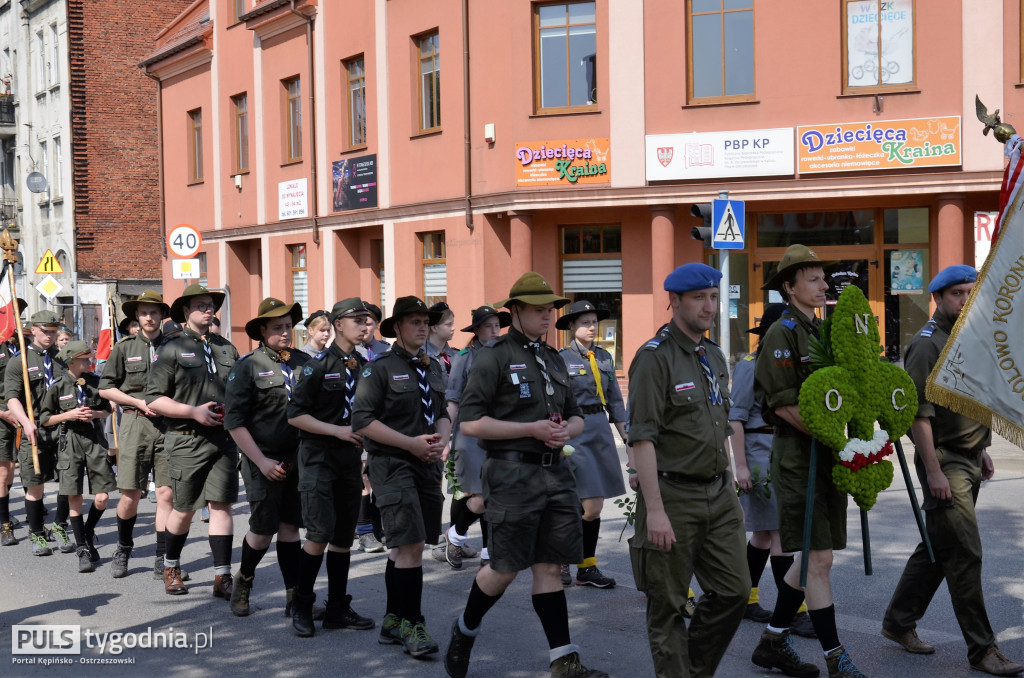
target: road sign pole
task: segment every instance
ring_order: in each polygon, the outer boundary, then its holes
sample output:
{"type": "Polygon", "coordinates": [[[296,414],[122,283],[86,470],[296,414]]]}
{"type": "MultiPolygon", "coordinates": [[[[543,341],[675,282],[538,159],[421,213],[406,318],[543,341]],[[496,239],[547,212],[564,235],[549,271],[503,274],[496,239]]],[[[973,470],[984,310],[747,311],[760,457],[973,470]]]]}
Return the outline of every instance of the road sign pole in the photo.
{"type": "MultiPolygon", "coordinates": [[[[720,344],[725,355],[727,367],[731,366],[730,329],[729,309],[730,267],[730,257],[728,248],[718,250],[720,257],[720,269],[722,276],[720,281],[719,310],[719,334],[720,344]]],[[[728,200],[728,191],[719,191],[719,199],[728,200]]]]}

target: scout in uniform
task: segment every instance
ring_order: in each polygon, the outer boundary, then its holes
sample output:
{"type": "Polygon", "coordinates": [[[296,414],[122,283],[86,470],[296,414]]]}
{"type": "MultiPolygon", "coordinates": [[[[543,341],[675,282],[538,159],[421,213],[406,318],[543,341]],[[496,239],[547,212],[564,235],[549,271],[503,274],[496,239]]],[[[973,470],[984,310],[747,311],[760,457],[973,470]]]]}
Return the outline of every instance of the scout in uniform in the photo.
{"type": "Polygon", "coordinates": [[[512,319],[511,330],[477,355],[460,404],[460,426],[465,433],[480,439],[487,454],[482,471],[489,535],[490,563],[478,570],[463,613],[454,621],[445,660],[448,675],[461,678],[467,675],[471,651],[486,612],[496,603],[521,570],[530,568],[533,578],[533,606],[542,623],[549,646],[549,660],[553,676],[571,676],[575,678],[607,678],[606,673],[586,668],[581,662],[577,646],[571,643],[566,597],[560,581],[560,564],[582,561],[581,508],[572,472],[562,450],[568,441],[583,431],[583,415],[573,396],[564,365],[557,352],[544,342],[556,309],[570,301],[553,293],[549,284],[537,272],[523,274],[512,287],[509,298],[495,306],[508,308],[512,319]]]}
{"type": "Polygon", "coordinates": [[[366,309],[370,312],[366,320],[368,327],[368,335],[357,349],[368,362],[373,362],[376,358],[390,350],[390,344],[378,338],[376,332],[382,320],[382,310],[376,305],[368,302],[364,302],[366,309]]]}
{"type": "MultiPolygon", "coordinates": [[[[15,416],[23,430],[21,445],[19,451],[19,470],[25,493],[26,515],[33,547],[33,555],[44,556],[53,553],[47,544],[43,523],[43,482],[54,478],[57,440],[53,432],[38,429],[39,405],[47,388],[54,383],[67,371],[66,365],[58,357],[54,342],[59,326],[59,317],[53,311],[39,311],[30,317],[32,342],[26,349],[25,358],[29,383],[29,392],[26,396],[20,358],[9,360],[5,371],[5,395],[9,411],[15,416]],[[40,473],[35,473],[32,458],[32,442],[37,443],[40,473]],[[31,400],[36,421],[30,421],[26,413],[25,400],[27,396],[31,400]]],[[[62,552],[73,552],[74,548],[62,524],[67,515],[61,505],[67,501],[58,499],[58,509],[54,526],[62,552]]]]}
{"type": "MultiPolygon", "coordinates": [[[[765,486],[767,496],[754,494],[752,473],[759,482],[770,476],[770,453],[774,428],[766,423],[762,416],[760,403],[754,398],[754,370],[758,352],[746,356],[734,366],[731,393],[732,402],[729,418],[733,433],[730,439],[736,471],[736,482],[743,493],[740,498],[744,513],[746,530],[752,533],[747,545],[747,566],[751,576],[752,586],[744,618],[760,623],[770,622],[771,613],[760,606],[758,584],[769,559],[777,587],[793,563],[793,554],[783,554],[780,546],[776,500],[770,481],[765,486]]],[[[776,303],[767,305],[757,327],[749,329],[748,333],[763,337],[768,328],[780,318],[787,305],[776,303]]],[[[816,637],[804,602],[790,626],[791,633],[810,638],[816,637]]]]}
{"type": "MultiPolygon", "coordinates": [[[[755,367],[754,393],[762,408],[762,418],[776,427],[771,450],[771,479],[779,510],[779,529],[781,548],[785,553],[802,551],[812,437],[803,422],[798,405],[799,389],[811,372],[808,359],[810,337],[817,336],[821,321],[814,312],[825,304],[825,293],[828,288],[823,266],[829,265],[804,245],[792,245],[786,250],[774,275],[766,281],[762,289],[779,291],[789,306],[762,338],[755,367]]],[[[814,664],[801,661],[789,636],[789,627],[806,596],[810,618],[824,653],[831,677],[862,677],[839,640],[830,580],[833,552],[846,547],[847,494],[837,489],[831,478],[832,452],[819,444],[806,590],[799,590],[800,555],[779,585],[779,592],[772,616],[751,659],[763,668],[778,668],[790,676],[818,676],[819,670],[814,664]]]]}
{"type": "Polygon", "coordinates": [[[279,299],[268,297],[260,303],[256,317],[245,324],[246,335],[260,344],[257,349],[239,359],[233,367],[227,381],[224,426],[242,454],[240,468],[250,508],[249,530],[243,539],[240,567],[234,578],[230,609],[235,616],[247,616],[250,612],[249,599],[257,566],[269,548],[273,536],[277,533],[277,555],[286,591],[293,590],[298,580],[299,545],[299,529],[302,525],[297,466],[298,432],[288,424],[286,410],[295,388],[299,372],[310,358],[304,352],[291,350],[293,325],[302,319],[301,305],[295,303],[287,305],[279,299]]]}
{"type": "Polygon", "coordinates": [[[744,532],[742,511],[730,478],[726,439],[731,431],[727,417],[730,404],[726,358],[716,344],[705,337],[717,315],[720,272],[699,262],[677,267],[665,280],[673,319],[637,352],[629,369],[629,440],[640,488],[637,495],[635,534],[630,540],[630,554],[637,587],[647,595],[647,629],[656,675],[662,678],[713,675],[742,618],[751,585],[744,561],[744,532]],[[689,580],[695,575],[705,593],[697,605],[688,630],[681,614],[687,600],[689,580]]]}
{"type": "Polygon", "coordinates": [[[465,496],[460,499],[453,498],[451,505],[451,526],[444,534],[443,558],[455,569],[461,568],[465,552],[468,529],[479,516],[485,545],[479,555],[483,566],[489,558],[487,543],[487,526],[484,514],[483,488],[481,475],[485,454],[479,440],[464,433],[459,425],[459,409],[463,394],[475,357],[481,349],[499,336],[502,329],[511,325],[511,317],[507,311],[498,311],[487,304],[472,311],[472,324],[461,330],[473,334],[473,338],[467,347],[460,351],[454,358],[446,392],[447,407],[452,426],[451,454],[455,454],[455,475],[465,496]]]}
{"type": "Polygon", "coordinates": [[[94,563],[99,562],[99,554],[94,544],[95,528],[107,505],[108,493],[116,489],[114,474],[108,461],[106,443],[99,420],[110,416],[110,404],[98,394],[99,378],[90,372],[92,351],[84,341],[70,341],[57,355],[68,367],[68,371],[48,388],[41,401],[39,418],[40,426],[58,430],[58,457],[56,465],[59,483],[59,494],[70,497],[70,520],[76,541],[79,573],[94,572],[94,563]],[[95,496],[87,521],[83,521],[82,511],[84,482],[84,475],[88,475],[90,493],[95,496]]]}
{"type": "Polygon", "coordinates": [[[446,386],[452,367],[452,361],[457,353],[449,344],[454,335],[455,320],[454,315],[446,302],[440,302],[431,306],[428,310],[433,313],[441,313],[441,321],[431,326],[427,343],[425,347],[427,354],[438,359],[444,368],[445,382],[446,386]]]}
{"type": "Polygon", "coordinates": [[[364,339],[367,329],[365,319],[368,312],[359,298],[348,298],[335,304],[329,316],[334,330],[334,342],[307,364],[287,410],[288,421],[302,432],[298,460],[298,487],[301,498],[301,512],[306,531],[306,540],[298,556],[299,574],[292,607],[293,628],[298,636],[307,637],[315,635],[313,607],[315,582],[327,550],[328,596],[323,622],[323,629],[372,629],[376,625],[371,619],[360,616],[351,607],[352,597],[347,591],[353,537],[362,489],[361,438],[353,432],[352,414],[357,385],[365,363],[354,348],[364,339]]]}
{"type": "MultiPolygon", "coordinates": [[[[18,420],[7,408],[5,399],[0,399],[0,449],[0,546],[18,545],[18,541],[13,531],[17,525],[10,515],[9,504],[9,490],[13,481],[15,460],[17,453],[15,442],[17,434],[18,420]]],[[[8,363],[15,359],[20,363],[17,336],[0,344],[0,373],[5,373],[8,363]]],[[[20,297],[17,301],[20,313],[27,307],[27,303],[20,297]]]]}
{"type": "MultiPolygon", "coordinates": [[[[363,489],[356,531],[360,549],[368,553],[382,553],[386,548],[380,540],[383,536],[380,511],[376,507],[369,479],[366,473],[365,455],[364,451],[363,478],[363,489]]],[[[366,361],[372,362],[389,350],[391,346],[377,337],[376,332],[382,317],[381,309],[374,304],[363,301],[369,313],[366,317],[367,331],[366,337],[356,348],[366,361]]]]}
{"type": "Polygon", "coordinates": [[[323,310],[317,310],[302,322],[307,332],[308,342],[300,349],[312,358],[326,349],[328,343],[331,339],[332,331],[328,312],[323,310]]]}
{"type": "Polygon", "coordinates": [[[996,645],[996,638],[987,615],[982,588],[982,546],[975,508],[982,481],[994,475],[994,465],[986,449],[992,441],[989,427],[926,400],[925,384],[976,281],[978,271],[967,265],[953,265],[940,272],[929,286],[937,311],[906,348],[905,367],[917,387],[919,407],[910,433],[915,446],[915,465],[923,492],[928,535],[934,550],[935,562],[930,564],[926,546],[921,542],[909,559],[887,609],[882,626],[882,635],[900,644],[908,653],[933,654],[936,648],[917,637],[916,626],[942,582],[946,580],[955,613],[968,648],[970,667],[999,677],[1024,673],[1024,666],[1005,658],[996,645]]]}
{"type": "MultiPolygon", "coordinates": [[[[615,372],[614,358],[606,350],[595,344],[599,323],[611,315],[607,309],[598,309],[589,301],[577,300],[556,323],[556,329],[569,331],[572,339],[559,353],[565,363],[576,400],[584,415],[584,432],[569,443],[575,449],[572,458],[578,493],[582,502],[583,560],[577,565],[576,584],[599,588],[615,588],[615,580],[602,574],[596,563],[596,550],[600,527],[600,516],[606,499],[625,494],[622,470],[616,446],[608,422],[613,423],[622,441],[626,441],[626,410],[615,372]]],[[[568,565],[562,565],[562,585],[572,585],[568,565]]]]}
{"type": "Polygon", "coordinates": [[[438,645],[427,632],[421,609],[423,581],[422,556],[425,543],[436,544],[441,531],[441,517],[444,499],[440,487],[442,472],[441,455],[451,430],[444,402],[443,369],[438,361],[430,358],[424,351],[430,326],[440,321],[440,313],[430,313],[422,301],[415,297],[402,297],[396,300],[392,315],[381,323],[382,336],[396,338],[391,350],[365,367],[358,385],[351,427],[361,436],[368,453],[367,470],[380,509],[390,551],[386,568],[387,607],[379,638],[381,644],[403,644],[405,652],[417,658],[439,651],[438,645]]]}
{"type": "Polygon", "coordinates": [[[140,501],[148,486],[148,478],[152,471],[156,488],[157,507],[155,512],[156,552],[153,577],[163,579],[163,558],[166,546],[166,520],[172,509],[172,492],[164,444],[166,428],[162,418],[149,408],[144,398],[150,369],[163,338],[161,324],[171,311],[160,294],[152,290],[146,290],[135,299],[125,301],[121,308],[127,319],[132,319],[140,329],[134,335],[130,333],[113,347],[104,367],[99,386],[101,396],[122,409],[122,415],[118,424],[119,442],[118,488],[121,495],[117,507],[118,542],[113,557],[111,573],[114,578],[124,577],[128,571],[128,561],[134,547],[133,533],[140,501]]]}
{"type": "Polygon", "coordinates": [[[209,539],[214,565],[213,595],[230,600],[232,590],[231,557],[233,526],[230,508],[238,496],[238,450],[223,424],[226,379],[239,354],[230,342],[218,335],[207,335],[213,315],[224,301],[225,294],[211,291],[192,283],[170,306],[171,319],[183,325],[180,333],[162,343],[150,371],[145,398],[151,410],[164,417],[168,428],[164,443],[173,493],[173,509],[167,519],[166,549],[163,575],[166,594],[177,595],[189,592],[181,580],[180,558],[194,513],[207,501],[210,509],[209,539]]]}

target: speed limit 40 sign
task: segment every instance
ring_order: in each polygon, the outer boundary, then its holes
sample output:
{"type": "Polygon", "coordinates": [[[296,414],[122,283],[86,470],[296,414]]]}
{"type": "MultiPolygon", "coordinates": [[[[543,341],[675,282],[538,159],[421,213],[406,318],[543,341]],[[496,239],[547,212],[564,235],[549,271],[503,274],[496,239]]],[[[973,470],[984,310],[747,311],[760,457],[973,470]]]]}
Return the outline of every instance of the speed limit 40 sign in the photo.
{"type": "Polygon", "coordinates": [[[200,234],[193,226],[186,224],[179,224],[169,231],[167,238],[167,243],[169,251],[176,257],[186,259],[194,257],[199,251],[202,245],[202,238],[200,234]]]}

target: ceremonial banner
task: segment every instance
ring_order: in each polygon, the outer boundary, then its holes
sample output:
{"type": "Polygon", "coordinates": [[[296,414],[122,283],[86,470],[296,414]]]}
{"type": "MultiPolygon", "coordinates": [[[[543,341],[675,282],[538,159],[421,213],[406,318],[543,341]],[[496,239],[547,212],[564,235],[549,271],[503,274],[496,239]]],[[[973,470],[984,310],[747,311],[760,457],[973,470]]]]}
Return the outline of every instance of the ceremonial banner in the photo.
{"type": "MultiPolygon", "coordinates": [[[[1024,446],[1024,347],[1019,338],[1024,334],[1024,207],[1021,203],[1024,192],[1017,191],[1001,216],[1001,227],[975,285],[927,382],[926,393],[928,400],[990,426],[993,431],[1019,446],[1024,446]]],[[[1015,135],[1007,144],[1007,150],[1020,156],[1019,138],[1015,135]]]]}

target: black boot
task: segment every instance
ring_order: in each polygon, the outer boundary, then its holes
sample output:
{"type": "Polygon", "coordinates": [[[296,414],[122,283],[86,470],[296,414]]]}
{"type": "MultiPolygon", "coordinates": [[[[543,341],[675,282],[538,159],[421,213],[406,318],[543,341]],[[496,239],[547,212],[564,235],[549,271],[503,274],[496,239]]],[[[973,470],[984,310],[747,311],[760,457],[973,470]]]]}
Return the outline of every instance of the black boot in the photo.
{"type": "Polygon", "coordinates": [[[375,628],[375,622],[371,619],[361,616],[352,609],[351,605],[352,595],[346,595],[342,600],[336,601],[328,599],[322,625],[324,629],[341,629],[346,628],[360,630],[369,630],[375,628]]]}
{"type": "Polygon", "coordinates": [[[302,637],[311,637],[315,635],[315,628],[312,611],[315,594],[306,594],[296,591],[292,601],[292,615],[293,627],[297,636],[302,637]]]}

